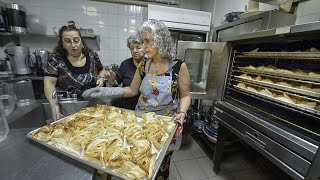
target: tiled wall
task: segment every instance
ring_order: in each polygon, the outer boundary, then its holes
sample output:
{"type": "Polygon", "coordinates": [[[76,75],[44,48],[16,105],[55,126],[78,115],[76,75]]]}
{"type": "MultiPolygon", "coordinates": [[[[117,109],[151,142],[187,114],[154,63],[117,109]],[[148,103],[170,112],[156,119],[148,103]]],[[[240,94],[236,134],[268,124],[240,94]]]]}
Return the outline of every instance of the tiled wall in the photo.
{"type": "Polygon", "coordinates": [[[299,3],[297,10],[297,17],[296,24],[301,24],[310,22],[319,21],[320,19],[320,0],[310,0],[308,1],[304,1],[299,3]]]}
{"type": "MultiPolygon", "coordinates": [[[[138,6],[91,1],[87,0],[1,0],[6,3],[17,3],[23,6],[27,9],[27,15],[36,15],[40,22],[46,26],[46,34],[53,35],[53,27],[60,27],[67,24],[67,21],[74,20],[78,28],[89,28],[94,30],[94,34],[99,34],[101,37],[99,55],[104,66],[112,63],[119,64],[125,59],[130,57],[130,53],[126,45],[126,40],[128,36],[135,33],[137,29],[147,17],[147,8],[138,6]]],[[[55,45],[55,41],[54,41],[38,37],[40,38],[21,38],[21,45],[30,47],[32,51],[36,49],[45,49],[52,50],[55,45]]],[[[1,47],[0,51],[2,51],[6,47],[1,47]]],[[[0,58],[3,54],[0,53],[0,58]]]]}

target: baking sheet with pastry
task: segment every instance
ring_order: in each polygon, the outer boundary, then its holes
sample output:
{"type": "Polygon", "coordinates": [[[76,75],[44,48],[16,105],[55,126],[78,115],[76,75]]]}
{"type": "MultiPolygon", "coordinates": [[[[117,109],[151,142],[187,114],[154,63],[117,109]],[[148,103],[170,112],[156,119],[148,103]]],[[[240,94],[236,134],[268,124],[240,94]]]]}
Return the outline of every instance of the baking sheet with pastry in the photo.
{"type": "Polygon", "coordinates": [[[308,73],[312,75],[305,76],[307,75],[303,75],[292,73],[287,73],[283,70],[284,71],[270,71],[259,69],[251,69],[247,67],[238,67],[241,72],[246,73],[246,72],[250,73],[250,72],[263,75],[270,75],[274,76],[285,77],[295,79],[299,79],[309,81],[320,82],[320,75],[316,74],[317,75],[313,75],[312,72],[310,72],[308,73]]]}
{"type": "Polygon", "coordinates": [[[134,111],[102,105],[84,108],[74,114],[59,120],[53,123],[34,130],[27,134],[28,138],[58,152],[108,174],[119,177],[123,179],[154,179],[174,135],[177,126],[173,121],[172,117],[160,116],[153,113],[136,114],[134,111]]]}
{"type": "Polygon", "coordinates": [[[240,82],[236,85],[234,85],[235,88],[244,92],[256,95],[261,97],[261,96],[269,100],[275,101],[279,103],[280,103],[305,111],[318,115],[320,115],[320,111],[319,110],[320,104],[318,104],[314,102],[304,101],[300,101],[303,103],[299,104],[298,104],[294,101],[297,100],[293,98],[296,98],[290,94],[285,93],[281,93],[281,91],[277,92],[275,90],[262,87],[252,84],[244,82],[240,82]],[[314,107],[314,108],[309,107],[311,106],[314,107]]]}
{"type": "Polygon", "coordinates": [[[316,98],[320,98],[320,92],[312,91],[311,87],[310,90],[297,88],[295,87],[290,87],[290,85],[283,84],[279,83],[269,83],[264,81],[252,79],[248,79],[241,75],[242,76],[235,76],[236,79],[241,79],[239,80],[245,81],[250,83],[250,82],[258,85],[262,85],[267,87],[274,88],[299,94],[311,96],[316,98]]]}
{"type": "Polygon", "coordinates": [[[320,59],[320,52],[241,52],[240,54],[236,55],[236,57],[243,58],[264,58],[277,59],[281,58],[282,59],[294,59],[298,60],[311,59],[320,59]]]}

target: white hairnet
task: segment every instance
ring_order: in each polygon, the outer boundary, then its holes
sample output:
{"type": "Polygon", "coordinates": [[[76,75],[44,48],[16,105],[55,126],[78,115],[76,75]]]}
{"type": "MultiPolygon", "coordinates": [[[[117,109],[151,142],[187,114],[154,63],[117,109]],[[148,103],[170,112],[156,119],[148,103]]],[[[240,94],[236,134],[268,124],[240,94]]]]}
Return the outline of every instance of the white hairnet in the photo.
{"type": "Polygon", "coordinates": [[[143,37],[144,32],[145,33],[149,33],[154,39],[156,47],[159,49],[160,56],[164,58],[168,58],[168,60],[173,60],[175,57],[175,48],[173,40],[170,32],[166,25],[162,22],[157,20],[152,19],[152,20],[145,21],[139,28],[138,30],[139,36],[143,37]]]}

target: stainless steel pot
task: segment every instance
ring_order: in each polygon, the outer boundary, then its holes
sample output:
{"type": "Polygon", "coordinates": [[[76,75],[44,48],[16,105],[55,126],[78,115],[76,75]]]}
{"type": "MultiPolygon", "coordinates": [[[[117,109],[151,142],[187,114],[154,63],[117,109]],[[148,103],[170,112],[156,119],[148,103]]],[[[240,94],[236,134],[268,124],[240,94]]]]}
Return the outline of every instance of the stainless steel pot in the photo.
{"type": "Polygon", "coordinates": [[[26,12],[25,8],[18,4],[12,4],[8,3],[6,4],[7,18],[7,31],[11,32],[20,33],[27,33],[26,18],[26,12]]]}
{"type": "Polygon", "coordinates": [[[10,61],[11,70],[12,70],[14,74],[19,75],[33,74],[33,70],[29,67],[32,67],[34,63],[32,62],[31,61],[29,53],[29,47],[19,46],[9,46],[5,51],[6,54],[9,55],[10,61]]]}

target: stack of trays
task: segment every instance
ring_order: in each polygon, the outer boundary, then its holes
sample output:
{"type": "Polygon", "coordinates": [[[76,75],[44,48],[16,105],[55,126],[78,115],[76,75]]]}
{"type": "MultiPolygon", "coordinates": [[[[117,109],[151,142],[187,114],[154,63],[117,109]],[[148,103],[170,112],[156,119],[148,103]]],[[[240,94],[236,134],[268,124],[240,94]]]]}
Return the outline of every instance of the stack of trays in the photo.
{"type": "Polygon", "coordinates": [[[218,129],[215,128],[210,125],[212,124],[205,124],[207,125],[203,126],[203,131],[206,136],[207,136],[208,140],[214,143],[216,143],[218,134],[218,129]]]}

